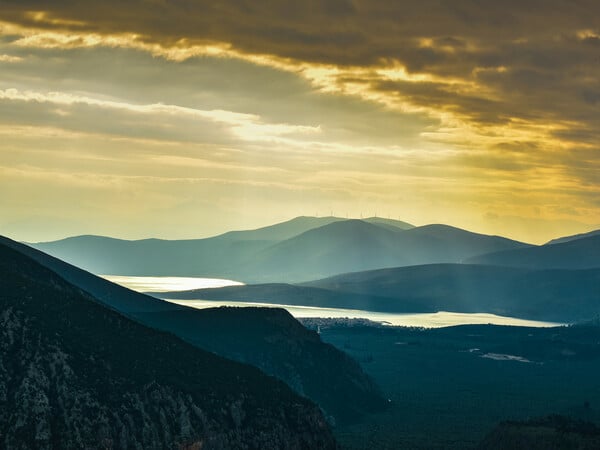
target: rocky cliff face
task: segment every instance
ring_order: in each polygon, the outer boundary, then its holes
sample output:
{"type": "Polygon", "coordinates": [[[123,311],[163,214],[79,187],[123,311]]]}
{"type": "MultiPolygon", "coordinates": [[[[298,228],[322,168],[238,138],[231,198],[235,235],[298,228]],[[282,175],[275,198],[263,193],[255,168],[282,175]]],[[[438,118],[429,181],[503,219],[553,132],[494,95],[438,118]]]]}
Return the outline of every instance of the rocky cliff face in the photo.
{"type": "Polygon", "coordinates": [[[93,299],[36,263],[6,247],[0,246],[0,447],[10,449],[94,448],[103,449],[214,449],[245,448],[268,449],[337,448],[323,415],[315,405],[293,393],[287,386],[249,366],[232,362],[190,346],[172,336],[146,328],[94,303],[93,299]]]}
{"type": "Polygon", "coordinates": [[[192,344],[230,359],[258,367],[266,373],[285,381],[294,391],[315,401],[326,413],[330,421],[338,424],[355,421],[363,414],[384,409],[387,404],[377,386],[365,373],[356,361],[331,345],[324,343],[316,332],[306,329],[285,310],[276,308],[240,308],[222,307],[212,309],[141,314],[135,317],[150,325],[167,330],[177,330],[177,334],[192,344]]]}

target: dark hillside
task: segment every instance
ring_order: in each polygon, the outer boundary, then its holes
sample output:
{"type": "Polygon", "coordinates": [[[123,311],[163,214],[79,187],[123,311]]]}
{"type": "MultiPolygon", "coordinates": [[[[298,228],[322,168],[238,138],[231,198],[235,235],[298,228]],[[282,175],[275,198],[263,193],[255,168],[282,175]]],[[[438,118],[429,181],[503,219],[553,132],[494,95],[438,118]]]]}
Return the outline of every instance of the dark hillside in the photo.
{"type": "Polygon", "coordinates": [[[98,304],[88,295],[29,258],[0,244],[0,435],[3,448],[21,449],[42,448],[140,448],[151,449],[194,448],[213,449],[236,448],[272,449],[335,448],[335,443],[322,415],[311,402],[298,396],[282,383],[263,374],[253,367],[233,362],[193,347],[170,335],[144,327],[98,304]]]}

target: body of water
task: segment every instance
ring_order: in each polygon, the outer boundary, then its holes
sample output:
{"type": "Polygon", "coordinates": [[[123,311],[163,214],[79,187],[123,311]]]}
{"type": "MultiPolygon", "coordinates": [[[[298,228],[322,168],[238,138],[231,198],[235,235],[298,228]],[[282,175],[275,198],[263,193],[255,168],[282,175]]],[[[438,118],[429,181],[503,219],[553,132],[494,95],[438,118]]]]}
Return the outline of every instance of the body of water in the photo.
{"type": "Polygon", "coordinates": [[[562,325],[557,323],[527,320],[484,313],[464,313],[446,312],[405,314],[393,313],[384,313],[360,310],[336,308],[322,308],[318,307],[252,302],[219,301],[207,300],[166,300],[170,302],[196,308],[207,308],[225,306],[245,307],[249,306],[278,307],[288,310],[294,317],[301,318],[315,317],[324,318],[361,318],[396,326],[407,326],[435,328],[467,324],[488,324],[539,327],[550,327],[562,325]]]}
{"type": "Polygon", "coordinates": [[[235,285],[242,285],[245,283],[224,279],[187,277],[153,277],[131,276],[103,275],[99,275],[109,281],[139,292],[162,293],[162,292],[181,291],[206,288],[216,288],[235,285]]]}
{"type": "MultiPolygon", "coordinates": [[[[362,318],[397,326],[410,326],[434,328],[466,324],[489,324],[540,327],[548,327],[562,325],[556,323],[527,320],[484,313],[464,313],[446,312],[410,314],[384,313],[360,310],[336,308],[327,308],[254,302],[219,301],[199,299],[195,300],[166,300],[170,302],[196,308],[205,308],[225,306],[246,307],[250,306],[273,307],[279,307],[288,310],[294,317],[303,318],[311,317],[330,318],[362,318]]],[[[105,279],[136,291],[158,293],[172,291],[179,291],[204,288],[214,288],[245,284],[236,281],[223,279],[183,277],[145,277],[102,275],[105,279]]]]}

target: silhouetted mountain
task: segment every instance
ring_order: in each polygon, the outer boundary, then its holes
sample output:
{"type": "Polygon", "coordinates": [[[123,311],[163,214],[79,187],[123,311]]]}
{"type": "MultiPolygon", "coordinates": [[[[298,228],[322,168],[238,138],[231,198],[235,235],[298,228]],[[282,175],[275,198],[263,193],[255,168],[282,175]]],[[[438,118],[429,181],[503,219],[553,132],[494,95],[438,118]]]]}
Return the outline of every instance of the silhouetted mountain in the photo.
{"type": "Polygon", "coordinates": [[[346,308],[397,313],[447,311],[469,313],[489,313],[528,319],[561,322],[573,322],[591,318],[600,314],[600,269],[574,271],[568,270],[546,270],[538,271],[504,267],[457,264],[435,264],[350,273],[307,283],[300,286],[276,284],[251,285],[158,294],[165,298],[246,301],[299,305],[346,308]]]}
{"type": "Polygon", "coordinates": [[[180,311],[140,314],[140,318],[144,323],[168,330],[176,330],[178,336],[195,345],[232,359],[257,366],[269,374],[276,376],[285,381],[297,392],[317,402],[335,422],[353,422],[365,413],[382,410],[387,404],[377,387],[354,360],[338,349],[321,341],[318,334],[305,328],[284,309],[274,308],[227,308],[223,307],[191,311],[180,311]]]}
{"type": "Polygon", "coordinates": [[[568,242],[571,241],[589,237],[591,236],[600,235],[600,229],[596,230],[590,232],[567,236],[551,240],[544,245],[550,245],[568,242]]]}
{"type": "MultiPolygon", "coordinates": [[[[294,237],[312,229],[318,228],[332,223],[350,220],[333,216],[325,217],[319,217],[301,216],[284,222],[252,230],[234,231],[225,233],[216,237],[237,240],[283,241],[294,237]]],[[[396,231],[414,228],[412,224],[398,220],[375,217],[360,220],[385,228],[396,231]]]]}
{"type": "Polygon", "coordinates": [[[346,220],[346,219],[331,216],[327,217],[318,217],[300,216],[285,222],[279,223],[269,226],[263,227],[253,230],[233,231],[217,236],[217,238],[225,238],[235,240],[252,240],[279,241],[288,239],[314,228],[326,225],[334,222],[346,220]]]}
{"type": "Polygon", "coordinates": [[[391,298],[396,302],[386,302],[386,305],[407,303],[412,311],[417,303],[426,311],[484,312],[530,319],[563,322],[572,322],[596,316],[600,311],[600,269],[574,271],[570,270],[547,270],[535,271],[515,268],[461,264],[442,264],[407,267],[347,274],[309,283],[310,286],[342,292],[391,298]]]}
{"type": "Polygon", "coordinates": [[[558,415],[554,415],[543,418],[520,421],[507,421],[502,423],[486,436],[478,448],[482,450],[512,450],[517,449],[540,450],[597,450],[600,446],[600,428],[593,423],[581,421],[558,415]]]}
{"type": "Polygon", "coordinates": [[[529,245],[499,237],[482,235],[444,225],[429,225],[401,231],[394,231],[360,220],[350,220],[334,223],[310,230],[300,235],[257,252],[251,263],[239,268],[241,279],[254,282],[273,282],[277,281],[298,282],[343,273],[382,268],[446,262],[460,262],[465,258],[492,251],[527,247],[529,245]]]}
{"type": "Polygon", "coordinates": [[[138,448],[157,449],[290,448],[337,448],[323,416],[315,405],[294,393],[282,383],[250,366],[230,361],[187,344],[171,335],[144,327],[99,304],[87,294],[28,257],[4,245],[0,245],[0,433],[3,448],[20,449],[43,448],[138,448]]]}
{"type": "Polygon", "coordinates": [[[486,253],[528,247],[528,245],[500,237],[483,235],[444,225],[431,225],[415,227],[400,221],[377,218],[345,220],[333,217],[319,218],[301,217],[284,223],[256,230],[229,233],[209,239],[177,241],[151,240],[129,241],[93,236],[83,236],[47,243],[33,244],[34,247],[91,271],[104,274],[160,276],[199,276],[228,278],[248,282],[298,282],[347,272],[421,264],[461,262],[466,258],[486,253]],[[311,229],[284,240],[278,240],[307,228],[311,229]],[[322,223],[327,225],[309,228],[322,223]]]}
{"type": "Polygon", "coordinates": [[[78,236],[53,242],[33,244],[31,246],[84,269],[99,274],[112,274],[138,276],[201,276],[226,278],[236,276],[236,273],[231,270],[232,264],[248,260],[257,252],[273,244],[275,241],[241,240],[225,237],[189,240],[170,240],[150,239],[131,241],[98,236],[78,236]]]}
{"type": "Polygon", "coordinates": [[[386,218],[376,217],[369,217],[371,218],[360,219],[366,222],[376,225],[389,229],[393,231],[410,229],[415,227],[414,225],[398,220],[386,218]]]}
{"type": "Polygon", "coordinates": [[[327,344],[322,343],[317,335],[301,326],[287,311],[262,308],[220,308],[216,310],[201,310],[179,306],[123,288],[27,246],[2,237],[0,244],[8,245],[54,271],[67,280],[93,295],[98,301],[144,324],[170,332],[195,345],[238,361],[250,363],[283,380],[299,392],[315,401],[337,420],[351,420],[361,413],[380,409],[385,404],[378,389],[365,374],[357,363],[342,352],[327,344]],[[328,378],[328,383],[323,383],[324,373],[328,378]]]}
{"type": "Polygon", "coordinates": [[[146,239],[133,241],[93,235],[77,236],[55,241],[30,244],[31,246],[84,269],[99,274],[113,274],[137,276],[205,276],[230,277],[238,275],[231,267],[250,261],[255,253],[275,243],[292,237],[314,228],[345,219],[334,217],[298,217],[289,221],[253,230],[234,231],[210,238],[179,240],[146,239]]]}
{"type": "Polygon", "coordinates": [[[242,268],[242,279],[276,281],[274,280],[291,281],[307,280],[327,275],[371,268],[392,265],[397,265],[397,232],[393,231],[359,220],[348,220],[327,225],[306,232],[300,235],[274,245],[256,254],[251,264],[242,268]]]}
{"type": "Polygon", "coordinates": [[[521,249],[492,253],[478,256],[468,259],[467,263],[478,264],[483,264],[540,269],[583,269],[600,267],[600,235],[591,235],[591,236],[556,244],[539,246],[521,249]]]}

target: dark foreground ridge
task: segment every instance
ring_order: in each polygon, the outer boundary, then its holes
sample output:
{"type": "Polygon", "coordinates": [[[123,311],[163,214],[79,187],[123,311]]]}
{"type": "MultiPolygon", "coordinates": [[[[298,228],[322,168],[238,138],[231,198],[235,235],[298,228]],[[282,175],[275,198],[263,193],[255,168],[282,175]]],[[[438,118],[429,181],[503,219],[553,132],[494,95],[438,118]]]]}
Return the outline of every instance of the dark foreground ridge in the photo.
{"type": "Polygon", "coordinates": [[[380,410],[388,405],[375,384],[365,373],[357,362],[331,345],[323,343],[316,333],[303,327],[286,310],[267,308],[222,308],[201,310],[183,307],[128,290],[25,245],[0,237],[0,242],[35,260],[94,297],[99,302],[135,320],[153,328],[170,332],[198,347],[237,361],[254,365],[267,373],[283,380],[297,392],[311,399],[324,409],[329,419],[338,423],[356,420],[362,414],[380,410]]]}
{"type": "Polygon", "coordinates": [[[323,414],[313,403],[297,395],[283,383],[250,366],[233,362],[194,347],[171,335],[150,329],[100,305],[90,296],[26,256],[0,244],[0,447],[15,449],[56,448],[67,449],[94,448],[195,449],[272,449],[337,448],[323,414]]]}

